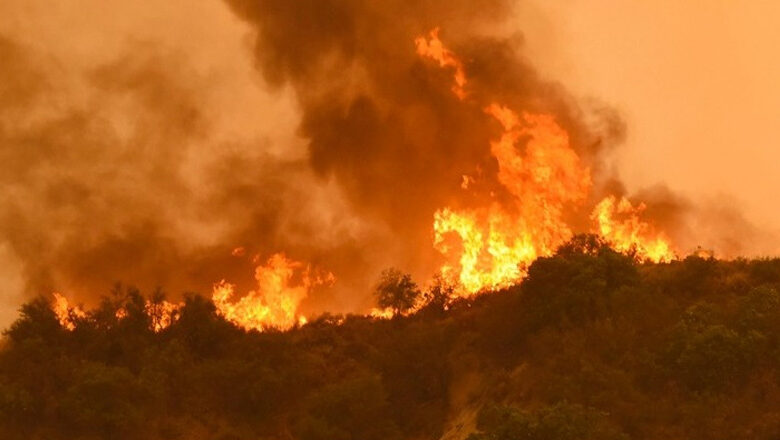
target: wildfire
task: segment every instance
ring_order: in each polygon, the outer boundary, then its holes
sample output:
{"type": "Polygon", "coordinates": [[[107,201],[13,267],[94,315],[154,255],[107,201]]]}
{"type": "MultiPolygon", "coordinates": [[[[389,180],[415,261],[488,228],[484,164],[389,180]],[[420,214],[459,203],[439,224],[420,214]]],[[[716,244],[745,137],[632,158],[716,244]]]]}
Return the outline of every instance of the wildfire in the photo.
{"type": "MultiPolygon", "coordinates": [[[[234,286],[224,281],[217,283],[214,287],[212,298],[218,313],[230,321],[246,329],[266,330],[272,328],[285,330],[297,325],[304,325],[308,319],[298,313],[298,306],[314,286],[333,282],[335,278],[329,273],[325,274],[315,273],[310,267],[291,260],[281,254],[272,255],[265,265],[257,266],[255,273],[258,289],[233,302],[234,286]]],[[[143,311],[150,319],[150,328],[155,332],[159,332],[167,328],[178,319],[183,304],[164,301],[147,301],[143,311]]],[[[72,332],[76,327],[76,318],[87,318],[87,313],[79,307],[71,306],[66,298],[58,293],[54,293],[52,309],[61,325],[72,332]]],[[[118,322],[129,316],[126,307],[119,307],[114,314],[118,322]]]]}
{"type": "MultiPolygon", "coordinates": [[[[144,311],[151,320],[151,329],[155,332],[159,332],[167,328],[178,319],[180,309],[183,305],[182,303],[176,304],[164,300],[159,302],[146,301],[144,311]]],[[[51,307],[61,326],[70,331],[75,330],[77,319],[84,319],[88,316],[86,311],[78,306],[71,306],[66,297],[59,293],[53,292],[54,301],[51,307]]],[[[115,311],[114,315],[119,322],[129,316],[126,307],[120,307],[115,311]]]]}
{"type": "Polygon", "coordinates": [[[283,254],[279,253],[270,257],[265,265],[256,266],[255,275],[259,289],[250,292],[237,301],[231,301],[234,294],[235,286],[224,281],[224,280],[214,286],[212,300],[217,308],[218,313],[230,321],[246,329],[266,330],[272,328],[284,330],[306,323],[306,318],[298,314],[298,306],[314,286],[333,282],[335,279],[332,274],[320,275],[314,274],[310,267],[289,259],[283,254]]]}
{"type": "MultiPolygon", "coordinates": [[[[582,205],[588,199],[592,186],[591,173],[570,144],[568,133],[548,114],[518,113],[498,103],[492,103],[484,110],[501,124],[503,132],[500,138],[490,143],[490,150],[498,165],[497,180],[509,195],[509,202],[492,200],[480,209],[458,210],[448,207],[438,210],[433,217],[434,245],[448,260],[440,269],[443,276],[459,284],[458,296],[467,296],[480,291],[500,289],[516,283],[526,275],[528,266],[538,257],[550,255],[573,235],[564,218],[565,208],[582,205]],[[447,238],[453,234],[459,238],[460,246],[454,246],[447,238]]],[[[597,205],[592,218],[598,222],[596,229],[618,252],[631,252],[639,259],[666,261],[674,257],[669,244],[662,236],[653,236],[650,226],[638,219],[644,205],[634,208],[625,198],[618,202],[611,196],[597,205]]],[[[455,84],[453,91],[461,100],[466,82],[461,61],[439,41],[437,28],[430,32],[430,40],[421,37],[416,40],[418,54],[438,61],[440,66],[455,68],[455,84]]],[[[464,175],[461,188],[467,191],[475,179],[464,175]]]]}
{"type": "Polygon", "coordinates": [[[434,246],[446,256],[452,254],[452,248],[446,243],[446,235],[452,233],[460,237],[462,248],[458,262],[461,272],[454,277],[455,266],[451,263],[445,264],[441,272],[450,279],[455,277],[468,295],[486,289],[497,289],[513,284],[525,276],[527,266],[539,256],[548,255],[573,235],[563,218],[564,209],[568,203],[580,203],[586,199],[591,184],[589,169],[583,165],[569,144],[568,135],[551,116],[525,113],[520,116],[507,107],[492,104],[485,110],[502,125],[504,131],[500,139],[491,142],[491,152],[498,164],[498,180],[511,196],[511,207],[494,202],[484,209],[468,211],[457,211],[448,207],[437,211],[434,217],[434,246]],[[518,148],[522,140],[522,154],[518,148]]]}
{"type": "Polygon", "coordinates": [[[465,89],[466,81],[466,77],[462,62],[448,49],[443,44],[438,35],[440,29],[437,27],[430,31],[430,40],[423,37],[419,37],[415,39],[415,43],[418,55],[430,58],[438,62],[441,67],[446,67],[454,69],[454,84],[452,88],[453,93],[461,100],[465,98],[466,94],[465,89]]]}
{"type": "MultiPolygon", "coordinates": [[[[591,172],[571,145],[569,135],[553,115],[517,111],[494,101],[485,106],[484,112],[495,120],[501,129],[500,136],[489,142],[490,152],[497,165],[495,180],[498,185],[482,198],[483,204],[467,208],[443,207],[435,212],[433,222],[433,245],[444,257],[438,280],[446,284],[446,301],[488,290],[495,290],[515,284],[526,276],[529,265],[539,257],[548,256],[572,237],[573,231],[565,219],[570,212],[588,212],[587,202],[593,201],[591,172]]],[[[213,286],[212,299],[218,314],[246,330],[289,329],[306,323],[306,317],[300,313],[299,306],[314,287],[335,281],[333,274],[316,272],[307,264],[290,259],[278,252],[260,264],[254,255],[256,288],[240,298],[235,298],[235,286],[223,280],[213,286]]],[[[644,204],[633,205],[628,199],[609,196],[597,203],[590,217],[595,232],[599,234],[615,249],[643,261],[664,262],[675,258],[670,242],[640,218],[645,208],[644,204]]],[[[439,40],[439,29],[435,28],[427,35],[415,39],[417,54],[453,71],[452,92],[461,100],[465,100],[467,80],[463,62],[439,40]]],[[[144,311],[150,318],[150,328],[158,333],[178,319],[182,305],[162,301],[146,303],[144,311]]],[[[80,307],[71,307],[62,295],[54,293],[53,309],[61,325],[70,330],[75,329],[78,319],[88,316],[80,307]]],[[[485,190],[485,186],[476,183],[486,177],[479,167],[474,175],[463,175],[459,187],[464,191],[485,190]]],[[[386,319],[393,317],[393,309],[375,309],[368,312],[371,317],[386,319]]],[[[417,304],[401,313],[405,315],[415,313],[434,298],[421,296],[417,304]]],[[[235,247],[231,253],[234,257],[245,257],[245,247],[235,247]]],[[[126,319],[127,311],[121,307],[115,312],[118,320],[126,319]]]]}
{"type": "Polygon", "coordinates": [[[176,304],[164,301],[156,302],[147,301],[145,305],[145,312],[151,319],[151,327],[154,332],[160,332],[168,327],[179,318],[179,313],[183,303],[176,304]]]}
{"type": "Polygon", "coordinates": [[[52,308],[61,326],[71,331],[75,329],[75,320],[86,317],[86,313],[78,306],[70,306],[69,301],[62,294],[55,292],[53,293],[54,303],[52,304],[52,308]]]}
{"type": "Polygon", "coordinates": [[[655,234],[649,224],[640,220],[639,216],[645,208],[644,203],[634,207],[629,200],[622,196],[619,200],[615,196],[609,196],[601,201],[595,208],[591,218],[598,223],[598,232],[617,250],[621,252],[633,253],[638,259],[656,262],[664,262],[671,261],[675,256],[668,241],[660,234],[655,234]]]}
{"type": "Polygon", "coordinates": [[[394,311],[390,307],[386,308],[372,308],[369,313],[369,316],[376,319],[390,319],[394,317],[394,311]]]}

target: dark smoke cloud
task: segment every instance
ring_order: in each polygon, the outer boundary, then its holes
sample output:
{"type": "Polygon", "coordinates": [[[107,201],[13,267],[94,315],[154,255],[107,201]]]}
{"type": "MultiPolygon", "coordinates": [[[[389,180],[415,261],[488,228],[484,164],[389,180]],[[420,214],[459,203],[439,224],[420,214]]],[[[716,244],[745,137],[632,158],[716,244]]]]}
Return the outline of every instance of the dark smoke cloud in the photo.
{"type": "MultiPolygon", "coordinates": [[[[214,138],[214,120],[207,110],[209,80],[188,69],[188,62],[181,54],[161,52],[150,44],[132,43],[124,53],[84,74],[85,90],[81,96],[57,82],[55,65],[23,45],[5,37],[0,40],[0,136],[0,243],[23,275],[25,294],[32,295],[60,291],[88,302],[109,291],[115,282],[135,285],[147,291],[160,286],[175,297],[185,291],[209,292],[212,284],[224,278],[248,290],[252,285],[254,253],[264,258],[277,250],[321,265],[326,256],[334,270],[346,268],[346,262],[359,267],[370,256],[371,248],[361,236],[363,225],[350,217],[334,189],[312,177],[309,165],[301,159],[274,156],[262,145],[214,138]],[[249,251],[247,258],[232,257],[231,250],[242,245],[249,251]]],[[[331,301],[336,309],[355,306],[353,302],[330,297],[313,298],[312,302],[331,301]]]]}
{"type": "MultiPolygon", "coordinates": [[[[382,268],[393,264],[424,278],[432,274],[438,262],[431,245],[431,219],[436,208],[462,200],[460,177],[480,169],[489,177],[497,167],[488,146],[500,129],[484,112],[483,106],[494,99],[522,110],[553,112],[569,132],[575,148],[597,167],[600,153],[622,138],[622,124],[608,109],[578,106],[560,85],[541,79],[523,56],[516,37],[500,37],[492,30],[511,12],[512,1],[368,1],[231,1],[230,7],[254,28],[256,61],[266,83],[281,90],[291,85],[301,109],[298,134],[308,142],[307,154],[280,156],[265,151],[290,149],[287,145],[267,147],[262,140],[233,139],[215,136],[218,123],[209,108],[212,79],[191,68],[185,55],[142,42],[127,43],[121,52],[80,72],[77,92],[57,75],[64,67],[9,37],[2,40],[0,145],[3,210],[0,214],[0,236],[24,274],[27,295],[59,290],[83,299],[106,292],[115,281],[135,284],[147,290],[160,285],[174,295],[186,290],[209,291],[211,284],[223,278],[251,287],[252,261],[230,256],[233,247],[246,246],[249,255],[281,251],[334,272],[339,280],[334,289],[310,298],[304,307],[329,310],[361,309],[371,304],[368,288],[382,268]],[[467,101],[460,102],[451,94],[451,74],[416,56],[413,39],[441,26],[443,37],[464,60],[470,83],[467,101]]],[[[484,191],[501,189],[488,181],[484,191]]]]}
{"type": "MultiPolygon", "coordinates": [[[[433,211],[462,197],[459,186],[462,176],[480,168],[489,176],[495,176],[496,162],[490,155],[489,141],[497,137],[501,128],[484,113],[485,105],[496,100],[519,110],[553,113],[568,131],[574,147],[598,173],[601,154],[623,138],[623,123],[614,111],[599,105],[579,106],[561,85],[542,79],[524,57],[515,34],[503,38],[495,33],[513,9],[513,1],[493,0],[483,2],[430,0],[424,1],[268,1],[228,0],[234,11],[256,27],[255,52],[257,64],[268,84],[293,86],[303,111],[300,134],[308,140],[311,166],[323,178],[335,177],[355,209],[361,214],[387,225],[407,245],[397,262],[402,266],[433,271],[430,261],[435,261],[430,244],[433,211]],[[413,40],[434,28],[440,26],[442,38],[464,61],[469,83],[466,102],[459,101],[451,92],[452,73],[418,57],[413,40]]],[[[501,191],[495,181],[488,190],[501,191]]]]}
{"type": "Polygon", "coordinates": [[[237,14],[256,28],[254,51],[258,67],[267,83],[278,86],[292,85],[302,108],[301,135],[309,141],[310,164],[321,178],[335,177],[356,211],[387,226],[405,246],[396,257],[396,263],[418,271],[418,275],[428,276],[436,259],[430,246],[432,212],[444,205],[484,201],[485,194],[503,191],[496,181],[481,184],[483,192],[472,199],[459,191],[460,176],[482,170],[482,176],[495,176],[496,163],[489,153],[489,140],[498,138],[499,128],[482,110],[487,103],[499,102],[519,111],[551,113],[568,132],[572,146],[590,167],[594,183],[591,199],[567,220],[577,232],[593,228],[588,215],[594,203],[609,194],[629,197],[635,204],[644,203],[646,218],[673,240],[683,255],[699,246],[714,248],[717,255],[728,257],[766,252],[778,243],[770,234],[747,221],[740,213],[739,204],[689,200],[660,184],[629,195],[610,161],[615,148],[625,140],[627,126],[617,110],[594,99],[574,99],[561,84],[541,77],[524,54],[522,37],[509,21],[519,2],[512,0],[467,1],[427,0],[391,0],[373,3],[356,0],[317,0],[292,2],[281,0],[226,0],[237,14]],[[465,63],[468,97],[461,103],[451,91],[453,74],[416,55],[413,40],[440,26],[442,39],[465,63]]]}

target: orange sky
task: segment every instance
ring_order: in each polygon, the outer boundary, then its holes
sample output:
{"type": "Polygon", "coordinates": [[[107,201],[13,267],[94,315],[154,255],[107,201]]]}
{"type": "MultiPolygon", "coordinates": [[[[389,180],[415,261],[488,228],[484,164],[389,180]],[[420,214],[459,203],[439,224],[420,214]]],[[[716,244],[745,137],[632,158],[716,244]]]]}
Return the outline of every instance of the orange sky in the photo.
{"type": "Polygon", "coordinates": [[[627,144],[618,151],[618,165],[622,178],[633,189],[660,182],[694,199],[727,197],[744,206],[747,218],[776,232],[780,228],[780,174],[776,171],[780,158],[780,133],[777,129],[777,118],[780,113],[780,60],[778,56],[780,3],[773,1],[736,2],[724,0],[693,1],[659,0],[648,2],[629,2],[614,0],[545,0],[520,10],[517,18],[525,32],[531,58],[544,73],[559,80],[580,96],[594,96],[617,107],[628,121],[627,144]]]}

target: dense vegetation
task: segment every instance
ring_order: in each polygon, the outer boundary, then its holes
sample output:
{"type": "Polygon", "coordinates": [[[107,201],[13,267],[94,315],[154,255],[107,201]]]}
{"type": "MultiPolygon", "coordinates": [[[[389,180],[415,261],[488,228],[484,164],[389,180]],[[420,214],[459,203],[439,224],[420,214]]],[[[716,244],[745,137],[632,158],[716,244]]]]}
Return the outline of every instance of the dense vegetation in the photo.
{"type": "MultiPolygon", "coordinates": [[[[323,440],[464,439],[478,440],[549,439],[780,439],[780,260],[722,261],[693,257],[667,264],[644,265],[609,249],[592,237],[577,237],[553,256],[535,261],[522,285],[445,306],[438,300],[412,316],[383,320],[352,316],[326,316],[286,333],[244,332],[218,317],[211,302],[190,294],[179,320],[162,333],[153,333],[141,296],[132,289],[114,292],[72,331],[61,328],[46,299],[37,299],[23,306],[20,318],[7,330],[0,358],[0,439],[284,439],[323,440]],[[114,315],[120,306],[128,311],[122,320],[114,315]]],[[[392,289],[383,284],[384,297],[392,307],[392,289]]],[[[401,295],[400,311],[409,303],[406,295],[401,295]]]]}

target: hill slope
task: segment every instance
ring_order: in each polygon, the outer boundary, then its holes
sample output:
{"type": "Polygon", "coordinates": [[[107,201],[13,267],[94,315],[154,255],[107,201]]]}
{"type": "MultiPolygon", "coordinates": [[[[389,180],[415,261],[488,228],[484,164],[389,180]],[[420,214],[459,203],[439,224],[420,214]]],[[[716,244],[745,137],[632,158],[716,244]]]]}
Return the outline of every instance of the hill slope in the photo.
{"type": "Polygon", "coordinates": [[[574,242],[560,249],[555,256],[535,261],[522,285],[451,304],[448,310],[432,305],[409,317],[381,320],[355,316],[325,316],[287,333],[247,333],[220,319],[209,300],[189,295],[179,320],[162,332],[155,334],[143,309],[143,298],[132,290],[114,294],[71,331],[60,326],[46,299],[36,299],[23,307],[20,318],[8,329],[0,358],[0,437],[7,439],[300,439],[305,440],[472,439],[775,439],[780,434],[780,260],[722,261],[692,257],[668,264],[642,265],[605,247],[574,242]],[[120,306],[128,312],[122,320],[115,317],[120,306]]]}

